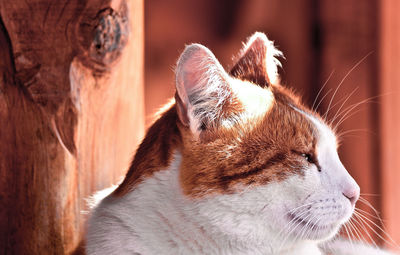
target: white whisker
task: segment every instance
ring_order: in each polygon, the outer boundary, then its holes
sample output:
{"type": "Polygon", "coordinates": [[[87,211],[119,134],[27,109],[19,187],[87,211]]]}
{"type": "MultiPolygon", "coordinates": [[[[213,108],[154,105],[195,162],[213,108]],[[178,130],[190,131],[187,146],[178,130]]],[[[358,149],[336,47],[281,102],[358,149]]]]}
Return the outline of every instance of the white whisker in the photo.
{"type": "Polygon", "coordinates": [[[319,103],[317,105],[315,109],[318,109],[321,104],[325,98],[332,90],[332,89],[331,87],[321,99],[319,103]]]}
{"type": "Polygon", "coordinates": [[[380,194],[366,193],[360,193],[361,196],[382,196],[380,194]]]}
{"type": "MultiPolygon", "coordinates": [[[[341,105],[332,119],[329,123],[331,124],[329,125],[332,125],[338,116],[338,115],[346,103],[350,98],[358,89],[360,87],[356,87],[343,101],[341,105]]],[[[341,102],[341,100],[340,100],[332,106],[332,108],[336,106],[337,104],[341,102]]]]}
{"type": "Polygon", "coordinates": [[[371,51],[355,64],[346,74],[340,82],[338,86],[337,86],[329,103],[328,106],[326,113],[324,115],[324,119],[325,119],[330,109],[331,104],[337,92],[346,79],[352,72],[356,68],[370,55],[372,54],[372,51],[371,51]]]}
{"type": "MultiPolygon", "coordinates": [[[[365,225],[358,221],[358,220],[357,216],[356,218],[352,218],[352,221],[353,219],[355,223],[356,223],[363,228],[364,234],[365,232],[368,236],[370,240],[371,240],[375,247],[378,247],[376,243],[370,234],[368,230],[369,229],[366,229],[365,225]]],[[[365,242],[365,239],[364,240],[365,242]]]]}
{"type": "MultiPolygon", "coordinates": [[[[301,213],[301,216],[300,214],[295,216],[295,218],[293,218],[293,223],[296,224],[296,225],[288,229],[290,230],[287,234],[285,238],[281,243],[279,250],[283,247],[287,240],[295,229],[302,223],[301,221],[297,222],[295,220],[299,218],[303,220],[307,218],[310,214],[303,219],[302,217],[310,211],[306,210],[301,213]]],[[[295,239],[296,241],[296,238],[295,239]]]]}
{"type": "Polygon", "coordinates": [[[363,213],[369,216],[370,217],[374,218],[380,221],[380,222],[384,222],[383,221],[379,215],[378,216],[372,215],[374,214],[368,213],[369,212],[363,210],[359,208],[356,208],[354,209],[360,213],[363,213]]]}
{"type": "Polygon", "coordinates": [[[348,239],[352,247],[352,250],[355,250],[354,247],[353,241],[351,240],[355,237],[352,235],[350,237],[349,231],[345,223],[343,226],[344,227],[348,237],[348,239]]]}
{"type": "Polygon", "coordinates": [[[369,201],[364,198],[360,196],[359,201],[366,205],[373,210],[375,214],[379,217],[379,213],[380,214],[372,205],[369,201]]]}
{"type": "Polygon", "coordinates": [[[354,215],[364,222],[364,224],[368,227],[378,236],[385,242],[397,248],[399,248],[398,244],[393,240],[389,234],[374,222],[365,216],[357,212],[354,212],[354,215]],[[367,223],[369,222],[372,224],[390,239],[391,240],[388,240],[381,235],[372,227],[367,223]],[[368,222],[366,222],[367,220],[368,222]]]}
{"type": "Polygon", "coordinates": [[[322,91],[329,81],[334,72],[334,69],[330,74],[329,76],[323,85],[319,90],[315,98],[311,108],[313,110],[317,110],[318,107],[314,109],[315,103],[316,103],[319,96],[322,91]]]}
{"type": "Polygon", "coordinates": [[[352,218],[350,218],[350,220],[348,222],[350,226],[354,229],[355,233],[356,234],[359,241],[361,241],[361,240],[365,242],[366,243],[368,243],[364,237],[361,232],[357,227],[359,224],[356,225],[356,221],[352,218]]]}

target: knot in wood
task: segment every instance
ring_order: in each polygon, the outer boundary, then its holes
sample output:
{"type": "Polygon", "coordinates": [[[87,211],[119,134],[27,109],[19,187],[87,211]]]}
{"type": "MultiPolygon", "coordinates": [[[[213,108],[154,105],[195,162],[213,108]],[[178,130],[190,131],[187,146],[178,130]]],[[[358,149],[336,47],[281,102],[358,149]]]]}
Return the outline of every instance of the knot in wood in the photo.
{"type": "Polygon", "coordinates": [[[98,18],[98,23],[95,28],[93,40],[89,50],[89,55],[95,62],[99,64],[108,65],[115,61],[119,56],[127,41],[129,30],[128,19],[125,13],[116,13],[112,8],[107,8],[99,13],[98,18]]]}

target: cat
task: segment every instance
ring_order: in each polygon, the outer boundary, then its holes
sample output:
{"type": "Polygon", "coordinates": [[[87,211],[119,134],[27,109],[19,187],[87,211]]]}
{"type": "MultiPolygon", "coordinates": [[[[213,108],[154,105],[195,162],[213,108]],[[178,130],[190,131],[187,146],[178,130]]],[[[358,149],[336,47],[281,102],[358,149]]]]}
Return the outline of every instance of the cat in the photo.
{"type": "Polygon", "coordinates": [[[360,194],[360,188],[341,163],[337,152],[338,142],[334,131],[319,114],[301,103],[300,98],[279,82],[278,68],[280,64],[277,58],[283,55],[263,33],[257,32],[248,39],[231,70],[227,73],[209,49],[199,44],[188,45],[178,60],[176,70],[176,93],[174,98],[147,132],[122,183],[94,208],[88,226],[86,250],[88,254],[139,254],[143,255],[162,254],[293,254],[301,255],[340,254],[356,254],[362,250],[363,254],[389,254],[381,250],[357,243],[351,245],[346,241],[334,238],[342,225],[350,219],[360,194]]]}

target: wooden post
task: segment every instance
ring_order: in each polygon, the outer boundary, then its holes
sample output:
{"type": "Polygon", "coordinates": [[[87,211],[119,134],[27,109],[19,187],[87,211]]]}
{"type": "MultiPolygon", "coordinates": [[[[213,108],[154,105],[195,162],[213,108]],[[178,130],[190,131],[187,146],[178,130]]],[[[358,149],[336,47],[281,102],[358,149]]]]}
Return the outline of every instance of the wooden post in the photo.
{"type": "Polygon", "coordinates": [[[380,118],[381,128],[380,133],[381,137],[380,141],[381,145],[381,162],[380,169],[382,173],[381,183],[382,183],[383,217],[388,232],[399,245],[400,241],[400,216],[399,218],[400,205],[399,201],[400,187],[399,183],[400,177],[400,156],[399,158],[400,146],[399,134],[400,126],[400,74],[398,69],[400,65],[400,18],[397,13],[400,7],[400,2],[395,0],[385,0],[380,2],[380,45],[379,72],[380,91],[379,92],[382,96],[380,102],[380,118]]]}
{"type": "Polygon", "coordinates": [[[14,1],[0,0],[0,195],[0,254],[68,254],[74,251],[83,237],[85,216],[82,212],[86,210],[85,199],[94,192],[116,182],[124,175],[131,157],[144,132],[143,71],[143,0],[90,0],[56,1],[48,0],[14,1]]]}

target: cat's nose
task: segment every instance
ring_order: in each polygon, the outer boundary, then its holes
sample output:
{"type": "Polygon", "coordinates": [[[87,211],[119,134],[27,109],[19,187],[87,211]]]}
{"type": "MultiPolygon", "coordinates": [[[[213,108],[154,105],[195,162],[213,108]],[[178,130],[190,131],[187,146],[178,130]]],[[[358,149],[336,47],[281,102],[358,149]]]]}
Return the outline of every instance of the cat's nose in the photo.
{"type": "Polygon", "coordinates": [[[349,200],[353,207],[359,198],[360,196],[360,189],[358,185],[357,184],[355,185],[351,185],[350,187],[346,187],[342,192],[345,197],[349,199],[349,200]]]}

